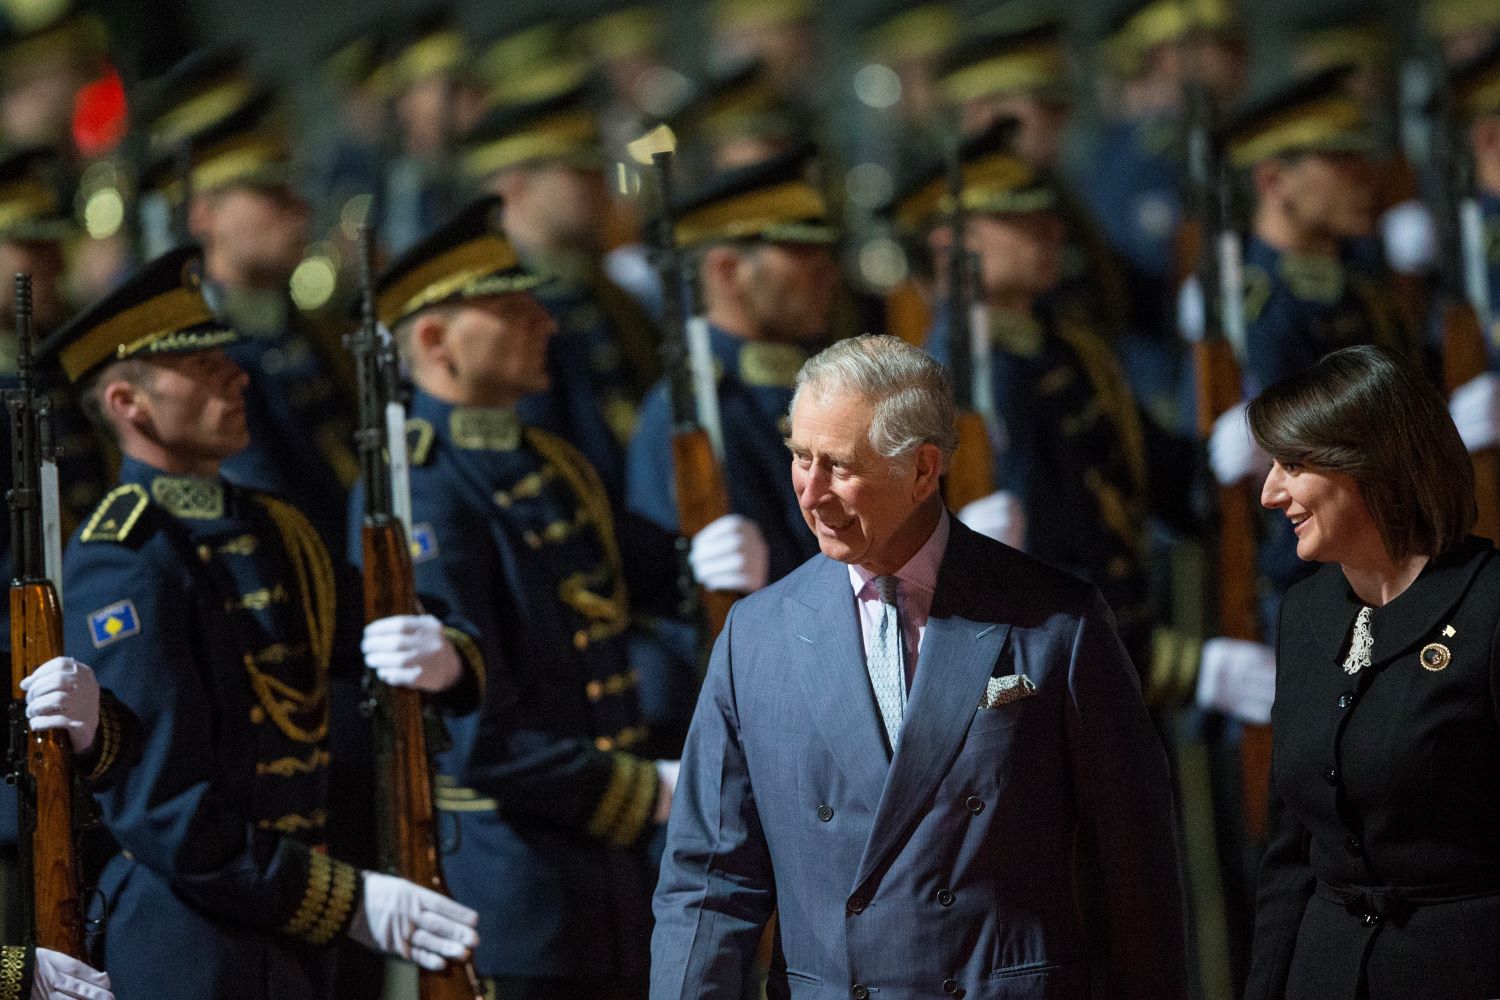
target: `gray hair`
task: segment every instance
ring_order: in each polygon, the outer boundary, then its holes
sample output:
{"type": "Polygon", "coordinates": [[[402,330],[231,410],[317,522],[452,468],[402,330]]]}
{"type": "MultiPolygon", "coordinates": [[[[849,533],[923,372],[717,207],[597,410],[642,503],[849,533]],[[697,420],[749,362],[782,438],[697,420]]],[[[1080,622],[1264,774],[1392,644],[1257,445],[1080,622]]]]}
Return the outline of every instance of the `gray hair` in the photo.
{"type": "Polygon", "coordinates": [[[956,412],[950,378],[945,367],[925,352],[896,337],[887,335],[862,335],[837,342],[805,362],[796,378],[791,410],[804,390],[810,390],[820,399],[849,392],[874,402],[868,438],[875,452],[903,468],[919,446],[928,443],[938,446],[946,462],[957,447],[956,412]]]}

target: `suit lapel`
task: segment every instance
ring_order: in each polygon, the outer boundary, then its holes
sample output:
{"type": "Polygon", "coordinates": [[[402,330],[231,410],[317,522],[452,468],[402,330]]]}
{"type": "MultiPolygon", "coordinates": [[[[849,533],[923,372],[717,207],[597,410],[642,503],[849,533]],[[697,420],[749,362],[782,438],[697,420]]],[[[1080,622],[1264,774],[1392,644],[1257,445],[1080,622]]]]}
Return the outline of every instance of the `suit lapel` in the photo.
{"type": "Polygon", "coordinates": [[[1011,629],[992,608],[984,615],[967,606],[964,596],[977,593],[993,602],[997,595],[986,587],[984,567],[972,563],[973,535],[955,520],[951,522],[952,535],[942,564],[898,747],[882,792],[870,838],[863,853],[856,884],[864,883],[888,855],[903,842],[912,824],[928,810],[931,794],[952,766],[1011,629]]]}
{"type": "Polygon", "coordinates": [[[847,566],[822,556],[819,570],[802,592],[812,604],[788,597],[783,602],[792,630],[792,666],[801,685],[813,720],[855,791],[872,811],[879,801],[887,773],[887,750],[868,677],[847,566]]]}

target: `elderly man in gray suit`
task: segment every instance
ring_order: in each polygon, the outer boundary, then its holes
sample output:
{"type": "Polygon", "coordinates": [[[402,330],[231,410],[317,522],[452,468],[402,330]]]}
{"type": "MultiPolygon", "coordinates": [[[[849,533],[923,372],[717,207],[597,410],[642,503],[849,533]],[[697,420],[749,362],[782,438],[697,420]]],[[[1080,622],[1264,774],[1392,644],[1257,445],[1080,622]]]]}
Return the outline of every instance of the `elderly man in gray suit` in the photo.
{"type": "Polygon", "coordinates": [[[951,387],[940,364],[893,337],[861,337],[838,343],[807,362],[798,376],[788,441],[793,482],[822,554],[736,605],[714,650],[684,754],[655,903],[651,1000],[737,999],[763,927],[779,908],[779,935],[767,994],[801,1000],[911,1000],[952,996],[981,1000],[1176,1000],[1186,995],[1186,935],[1167,764],[1108,609],[1093,588],[966,528],[943,509],[938,482],[956,443],[951,387]]]}

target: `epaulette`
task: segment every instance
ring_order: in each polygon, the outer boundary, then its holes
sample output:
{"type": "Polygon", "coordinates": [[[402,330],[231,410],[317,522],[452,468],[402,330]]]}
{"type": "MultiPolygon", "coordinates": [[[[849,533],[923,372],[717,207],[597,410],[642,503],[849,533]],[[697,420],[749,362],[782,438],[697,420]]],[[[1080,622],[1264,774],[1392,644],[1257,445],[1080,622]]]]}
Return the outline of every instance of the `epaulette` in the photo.
{"type": "Polygon", "coordinates": [[[428,459],[435,436],[435,429],[429,421],[419,418],[408,418],[405,427],[407,436],[408,458],[412,466],[424,465],[428,459]]]}
{"type": "Polygon", "coordinates": [[[116,487],[107,494],[85,524],[80,536],[81,542],[124,542],[151,502],[143,486],[131,482],[116,487]]]}

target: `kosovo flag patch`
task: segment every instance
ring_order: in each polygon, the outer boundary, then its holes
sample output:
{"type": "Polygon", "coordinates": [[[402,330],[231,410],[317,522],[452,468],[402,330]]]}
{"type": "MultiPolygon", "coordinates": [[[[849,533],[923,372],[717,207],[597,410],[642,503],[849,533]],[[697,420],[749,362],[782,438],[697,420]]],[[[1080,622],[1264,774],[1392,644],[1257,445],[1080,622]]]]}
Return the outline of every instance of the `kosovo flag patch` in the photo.
{"type": "Polygon", "coordinates": [[[90,613],[87,619],[94,648],[101,648],[113,642],[140,633],[140,621],[132,601],[124,600],[90,613]]]}
{"type": "Polygon", "coordinates": [[[430,524],[426,523],[413,524],[410,546],[413,563],[422,563],[437,557],[438,553],[438,545],[435,532],[430,524]]]}

